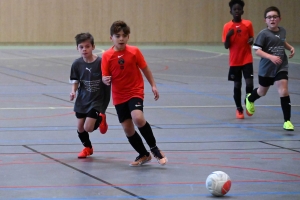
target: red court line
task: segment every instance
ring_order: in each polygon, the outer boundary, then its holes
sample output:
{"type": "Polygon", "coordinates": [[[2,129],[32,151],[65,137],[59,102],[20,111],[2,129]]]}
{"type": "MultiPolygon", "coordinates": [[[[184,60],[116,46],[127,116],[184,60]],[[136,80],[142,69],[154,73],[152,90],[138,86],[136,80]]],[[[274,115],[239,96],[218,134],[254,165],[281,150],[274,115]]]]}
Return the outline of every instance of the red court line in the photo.
{"type": "MultiPolygon", "coordinates": [[[[0,186],[0,188],[5,189],[11,189],[20,188],[18,189],[25,188],[53,188],[72,187],[102,187],[109,186],[106,184],[79,184],[77,185],[64,185],[44,186],[0,186]]],[[[152,183],[146,184],[148,183],[142,184],[114,184],[114,185],[119,187],[134,186],[144,187],[145,186],[153,186],[172,185],[201,185],[205,184],[204,180],[203,182],[170,182],[160,183],[162,182],[156,183],[152,183]]],[[[300,180],[237,180],[232,182],[235,183],[284,183],[299,182],[300,180]]]]}

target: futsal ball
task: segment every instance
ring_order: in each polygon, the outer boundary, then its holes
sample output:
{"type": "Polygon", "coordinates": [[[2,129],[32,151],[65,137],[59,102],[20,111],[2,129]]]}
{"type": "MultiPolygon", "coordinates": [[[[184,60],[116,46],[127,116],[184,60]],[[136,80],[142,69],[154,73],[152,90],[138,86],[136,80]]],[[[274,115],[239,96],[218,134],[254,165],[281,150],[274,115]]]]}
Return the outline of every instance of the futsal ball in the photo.
{"type": "Polygon", "coordinates": [[[231,187],[231,182],[230,178],[225,172],[221,171],[214,171],[207,177],[206,182],[206,187],[212,195],[219,197],[224,195],[229,192],[229,191],[231,187]]]}

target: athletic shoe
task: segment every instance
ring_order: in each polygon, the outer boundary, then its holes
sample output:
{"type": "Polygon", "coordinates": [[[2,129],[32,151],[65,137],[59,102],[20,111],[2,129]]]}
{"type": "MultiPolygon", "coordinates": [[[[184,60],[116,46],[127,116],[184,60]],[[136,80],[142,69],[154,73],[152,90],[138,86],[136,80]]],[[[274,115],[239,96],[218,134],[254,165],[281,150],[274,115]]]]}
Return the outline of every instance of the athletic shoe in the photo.
{"type": "Polygon", "coordinates": [[[108,126],[106,120],[106,115],[101,113],[98,115],[102,117],[101,123],[99,125],[99,129],[102,134],[105,134],[107,132],[108,128],[108,126]]]}
{"type": "Polygon", "coordinates": [[[248,99],[251,94],[248,94],[245,100],[246,102],[246,112],[248,116],[252,116],[254,114],[255,110],[254,102],[250,102],[248,99]]]}
{"type": "Polygon", "coordinates": [[[236,112],[236,118],[239,119],[244,119],[243,109],[237,109],[236,112]]]}
{"type": "Polygon", "coordinates": [[[134,167],[143,165],[144,164],[151,161],[152,158],[150,154],[149,155],[149,156],[146,155],[142,156],[140,155],[136,157],[135,161],[134,161],[131,163],[129,165],[134,167]]]}
{"type": "Polygon", "coordinates": [[[83,148],[83,150],[78,154],[78,158],[87,158],[85,157],[89,156],[93,154],[93,148],[87,147],[83,148]]]}
{"type": "Polygon", "coordinates": [[[283,128],[285,130],[290,131],[294,131],[294,127],[292,123],[290,121],[286,121],[285,123],[284,121],[283,128]]]}
{"type": "Polygon", "coordinates": [[[151,151],[152,154],[157,160],[160,165],[165,165],[167,162],[168,161],[166,156],[164,155],[162,151],[161,151],[156,147],[154,148],[152,148],[151,151]]]}

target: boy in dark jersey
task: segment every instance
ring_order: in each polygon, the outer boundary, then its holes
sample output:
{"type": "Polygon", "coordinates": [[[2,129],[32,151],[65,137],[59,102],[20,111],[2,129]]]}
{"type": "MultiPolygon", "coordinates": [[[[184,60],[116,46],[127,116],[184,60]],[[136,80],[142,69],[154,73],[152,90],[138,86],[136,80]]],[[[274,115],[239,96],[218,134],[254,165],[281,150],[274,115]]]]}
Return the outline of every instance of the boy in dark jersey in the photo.
{"type": "Polygon", "coordinates": [[[294,127],[290,120],[291,116],[291,103],[288,88],[288,61],[285,49],[289,50],[292,53],[289,55],[289,59],[293,57],[295,53],[295,49],[291,45],[287,43],[286,38],[286,31],[283,27],[279,27],[279,22],[281,21],[281,17],[279,9],[273,6],[266,9],[264,13],[265,21],[268,27],[260,31],[255,41],[253,48],[257,56],[261,57],[259,65],[259,70],[258,74],[259,82],[259,87],[254,89],[251,93],[247,95],[246,100],[246,110],[248,115],[251,116],[255,113],[254,101],[261,97],[261,96],[265,96],[270,86],[275,83],[280,97],[281,103],[284,119],[283,129],[289,131],[293,131],[294,127]]]}
{"type": "Polygon", "coordinates": [[[101,58],[91,52],[95,49],[93,36],[89,33],[81,33],[75,36],[77,49],[81,55],[81,57],[75,60],[72,65],[70,75],[70,83],[72,83],[72,89],[70,95],[70,99],[71,101],[75,99],[77,90],[77,96],[74,107],[77,119],[77,129],[78,135],[84,147],[82,151],[78,154],[78,158],[85,158],[93,154],[93,150],[91,142],[89,138],[89,132],[92,132],[99,127],[100,131],[102,134],[106,133],[108,126],[107,127],[105,112],[108,106],[110,99],[110,86],[106,86],[102,81],[101,62],[101,58]]]}
{"type": "Polygon", "coordinates": [[[229,2],[230,12],[234,18],[224,25],[223,29],[222,40],[226,49],[230,48],[229,49],[229,64],[230,66],[228,76],[228,81],[234,81],[234,93],[233,97],[237,108],[236,111],[236,119],[244,119],[243,109],[242,104],[242,94],[241,90],[242,86],[242,73],[245,79],[246,85],[246,94],[250,93],[253,89],[253,59],[251,51],[251,46],[253,42],[254,33],[253,28],[251,21],[240,18],[244,14],[243,8],[245,4],[242,0],[232,0],[229,2]]]}
{"type": "Polygon", "coordinates": [[[149,146],[152,154],[158,161],[158,163],[162,165],[166,164],[167,160],[165,156],[156,145],[156,140],[153,134],[150,124],[145,120],[143,112],[144,88],[144,83],[142,75],[140,71],[141,70],[151,85],[155,100],[158,100],[159,95],[152,73],[147,64],[140,50],[136,47],[127,45],[131,28],[123,21],[115,21],[110,28],[110,38],[114,45],[102,55],[102,68],[103,82],[107,85],[112,84],[112,91],[113,103],[115,106],[118,116],[118,118],[131,145],[139,154],[136,158],[129,166],[139,166],[151,160],[151,155],[146,149],[140,136],[135,130],[134,124],[136,125],[149,146]]]}

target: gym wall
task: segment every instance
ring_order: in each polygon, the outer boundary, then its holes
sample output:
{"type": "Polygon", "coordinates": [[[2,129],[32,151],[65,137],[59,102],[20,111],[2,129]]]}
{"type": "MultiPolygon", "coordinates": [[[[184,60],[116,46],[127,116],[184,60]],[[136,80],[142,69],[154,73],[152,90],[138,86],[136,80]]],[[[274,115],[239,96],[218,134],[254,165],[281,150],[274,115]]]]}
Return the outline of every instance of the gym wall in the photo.
{"type": "MultiPolygon", "coordinates": [[[[113,21],[118,20],[125,20],[131,28],[130,43],[169,44],[188,44],[221,43],[221,37],[223,25],[232,18],[229,12],[228,0],[0,0],[0,44],[24,44],[28,45],[43,44],[73,44],[75,35],[81,32],[89,32],[93,34],[97,43],[110,44],[109,36],[109,28],[113,21]]],[[[254,26],[255,34],[265,27],[263,15],[265,8],[273,5],[279,7],[282,14],[282,20],[280,25],[287,29],[287,40],[291,43],[300,42],[300,0],[245,0],[245,5],[243,18],[251,20],[254,26]]]]}

